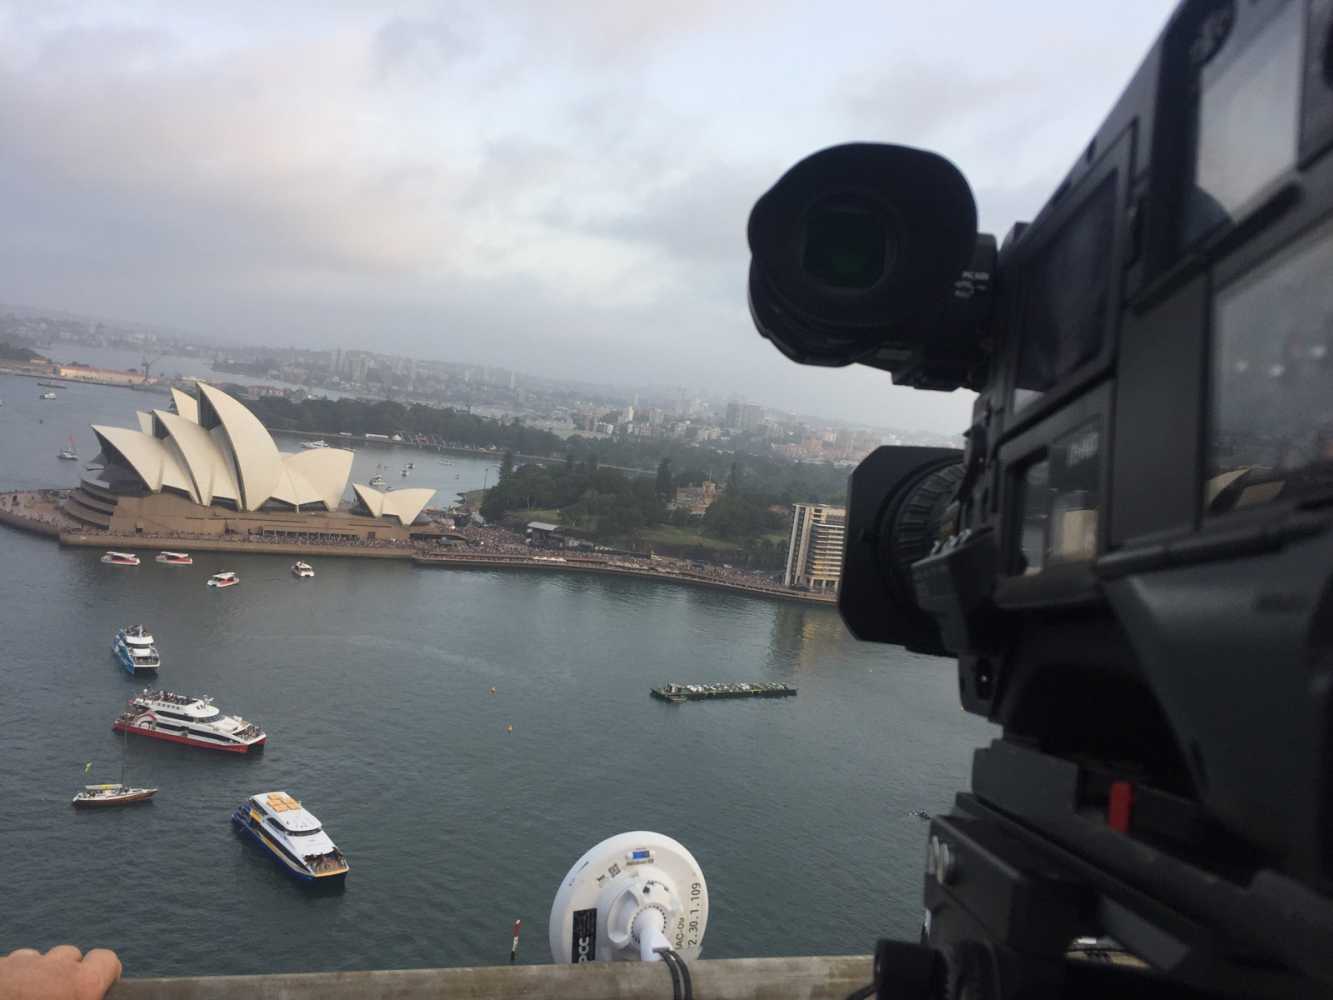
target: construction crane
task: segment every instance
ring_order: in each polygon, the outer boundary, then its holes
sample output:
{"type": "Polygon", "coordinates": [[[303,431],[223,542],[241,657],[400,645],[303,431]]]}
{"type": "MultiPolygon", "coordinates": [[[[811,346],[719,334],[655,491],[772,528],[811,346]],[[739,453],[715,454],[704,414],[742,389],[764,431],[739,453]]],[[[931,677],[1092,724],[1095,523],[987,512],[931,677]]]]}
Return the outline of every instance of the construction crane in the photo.
{"type": "Polygon", "coordinates": [[[163,357],[166,352],[159,352],[151,356],[145,351],[141,364],[145,381],[149,381],[151,370],[151,366],[163,357]]]}

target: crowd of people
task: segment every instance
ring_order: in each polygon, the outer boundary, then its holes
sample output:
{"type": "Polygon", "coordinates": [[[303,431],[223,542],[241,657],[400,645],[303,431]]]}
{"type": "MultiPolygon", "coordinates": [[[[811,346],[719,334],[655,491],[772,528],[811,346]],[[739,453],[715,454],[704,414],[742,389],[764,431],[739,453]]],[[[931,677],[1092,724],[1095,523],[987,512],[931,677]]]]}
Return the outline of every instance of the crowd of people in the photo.
{"type": "Polygon", "coordinates": [[[581,548],[565,548],[533,545],[523,536],[503,528],[492,526],[466,526],[453,532],[454,541],[445,546],[434,546],[425,554],[445,562],[452,558],[473,561],[490,557],[499,562],[519,559],[548,562],[556,557],[565,564],[621,570],[704,582],[791,597],[794,591],[783,586],[771,573],[672,557],[581,548]]]}

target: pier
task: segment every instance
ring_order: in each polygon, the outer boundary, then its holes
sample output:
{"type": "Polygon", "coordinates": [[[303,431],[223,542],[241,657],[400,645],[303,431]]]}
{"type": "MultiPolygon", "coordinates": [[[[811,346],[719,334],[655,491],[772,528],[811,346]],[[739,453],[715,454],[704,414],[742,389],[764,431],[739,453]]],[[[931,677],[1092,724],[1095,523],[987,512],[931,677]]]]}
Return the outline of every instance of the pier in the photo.
{"type": "Polygon", "coordinates": [[[788,685],[774,682],[732,682],[705,684],[681,684],[673,683],[649,690],[652,697],[672,703],[721,699],[794,697],[797,693],[797,689],[788,685]]]}

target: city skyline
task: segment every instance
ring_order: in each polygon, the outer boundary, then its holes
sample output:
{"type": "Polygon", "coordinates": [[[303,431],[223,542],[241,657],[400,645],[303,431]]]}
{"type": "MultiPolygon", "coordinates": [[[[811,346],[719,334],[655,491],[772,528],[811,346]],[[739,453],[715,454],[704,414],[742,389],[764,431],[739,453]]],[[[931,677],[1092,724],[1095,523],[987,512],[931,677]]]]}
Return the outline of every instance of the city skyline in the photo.
{"type": "Polygon", "coordinates": [[[849,5],[836,16],[796,4],[682,4],[661,8],[600,2],[465,9],[410,2],[365,8],[243,2],[214,10],[155,4],[0,7],[0,125],[11,138],[0,157],[0,297],[249,341],[350,348],[370,338],[384,351],[492,364],[497,345],[515,368],[622,383],[644,378],[741,392],[766,406],[956,434],[968,420],[968,394],[911,393],[871,369],[797,369],[757,336],[747,314],[745,221],[751,204],[791,163],[830,143],[873,138],[935,148],[954,159],[974,184],[983,227],[1002,237],[1012,222],[1032,217],[1087,141],[1166,18],[1168,4],[1149,1],[1102,9],[1041,2],[1019,7],[849,5]]]}

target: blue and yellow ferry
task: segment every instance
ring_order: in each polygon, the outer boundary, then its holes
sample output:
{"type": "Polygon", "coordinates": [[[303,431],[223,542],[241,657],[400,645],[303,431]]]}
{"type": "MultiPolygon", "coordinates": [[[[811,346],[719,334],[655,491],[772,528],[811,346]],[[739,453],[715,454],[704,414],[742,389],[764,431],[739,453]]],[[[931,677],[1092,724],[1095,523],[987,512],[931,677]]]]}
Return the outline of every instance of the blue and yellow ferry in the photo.
{"type": "Polygon", "coordinates": [[[326,884],[341,882],[350,870],[343,854],[323,830],[320,821],[285,790],[255,794],[238,806],[231,818],[235,826],[262,846],[279,866],[291,876],[305,882],[326,884]]]}

